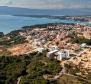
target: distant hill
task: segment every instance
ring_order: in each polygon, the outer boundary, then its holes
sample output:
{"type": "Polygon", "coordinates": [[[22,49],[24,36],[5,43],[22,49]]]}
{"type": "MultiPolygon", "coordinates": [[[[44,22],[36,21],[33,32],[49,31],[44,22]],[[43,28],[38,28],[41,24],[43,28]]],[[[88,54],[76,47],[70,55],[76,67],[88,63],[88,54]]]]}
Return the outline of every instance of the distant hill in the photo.
{"type": "Polygon", "coordinates": [[[17,15],[59,15],[68,16],[72,16],[85,15],[91,15],[91,9],[34,9],[22,8],[14,7],[0,6],[0,14],[4,14],[17,15]]]}

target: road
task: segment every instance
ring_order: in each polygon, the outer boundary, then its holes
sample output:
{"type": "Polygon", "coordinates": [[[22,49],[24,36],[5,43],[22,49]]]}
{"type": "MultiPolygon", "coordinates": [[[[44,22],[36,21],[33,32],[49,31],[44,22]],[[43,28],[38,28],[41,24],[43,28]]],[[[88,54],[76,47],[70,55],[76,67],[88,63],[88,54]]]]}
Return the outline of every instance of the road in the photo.
{"type": "Polygon", "coordinates": [[[20,84],[21,77],[18,77],[17,82],[17,84],[20,84]]]}
{"type": "Polygon", "coordinates": [[[63,66],[62,70],[57,74],[59,75],[55,75],[55,76],[51,78],[47,77],[46,80],[56,80],[61,76],[66,73],[66,68],[63,66]]]}

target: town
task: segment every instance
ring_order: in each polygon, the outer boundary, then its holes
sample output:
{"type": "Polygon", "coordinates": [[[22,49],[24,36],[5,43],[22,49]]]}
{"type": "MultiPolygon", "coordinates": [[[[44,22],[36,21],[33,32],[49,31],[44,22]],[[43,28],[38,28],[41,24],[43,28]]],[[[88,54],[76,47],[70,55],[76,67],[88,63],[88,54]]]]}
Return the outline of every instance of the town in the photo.
{"type": "Polygon", "coordinates": [[[68,73],[67,66],[65,70],[65,65],[69,65],[70,67],[70,63],[73,64],[79,68],[79,72],[74,73],[78,76],[82,76],[83,77],[89,74],[91,70],[91,27],[89,26],[77,24],[62,24],[58,23],[57,25],[56,23],[51,25],[51,24],[43,26],[35,26],[35,28],[30,28],[29,26],[25,27],[21,30],[13,31],[8,34],[4,36],[2,35],[3,42],[0,42],[1,45],[0,46],[0,53],[1,55],[18,56],[26,54],[27,55],[31,53],[37,52],[40,53],[44,53],[42,52],[46,51],[46,57],[49,59],[54,59],[60,62],[60,67],[61,65],[63,69],[59,74],[59,75],[55,76],[51,78],[49,77],[51,76],[44,76],[44,78],[49,80],[53,79],[57,79],[59,76],[60,78],[60,73],[62,76],[62,72],[63,74],[68,73]],[[4,40],[6,41],[6,45],[5,44],[4,40]],[[4,42],[4,44],[1,43],[4,42]],[[17,39],[18,37],[18,41],[17,39]],[[8,46],[6,47],[4,46],[8,46]],[[3,52],[4,50],[4,54],[3,52]]]}
{"type": "MultiPolygon", "coordinates": [[[[24,37],[27,42],[22,43],[24,44],[19,44],[8,48],[7,50],[11,52],[13,56],[14,55],[28,54],[28,53],[37,51],[42,53],[42,51],[47,50],[48,50],[48,52],[47,57],[51,58],[55,58],[60,61],[64,58],[68,58],[66,59],[73,57],[71,56],[76,56],[80,55],[79,56],[85,52],[82,52],[88,49],[88,51],[89,51],[91,43],[90,44],[91,36],[91,27],[89,26],[77,24],[55,24],[51,25],[47,25],[46,27],[42,28],[38,28],[37,26],[34,28],[29,28],[21,29],[24,31],[19,31],[17,35],[18,36],[24,37]],[[23,51],[22,49],[23,47],[23,51]]],[[[4,37],[8,38],[6,39],[9,40],[11,39],[9,35],[8,35],[4,37]]],[[[2,48],[2,45],[1,46],[2,48]]]]}

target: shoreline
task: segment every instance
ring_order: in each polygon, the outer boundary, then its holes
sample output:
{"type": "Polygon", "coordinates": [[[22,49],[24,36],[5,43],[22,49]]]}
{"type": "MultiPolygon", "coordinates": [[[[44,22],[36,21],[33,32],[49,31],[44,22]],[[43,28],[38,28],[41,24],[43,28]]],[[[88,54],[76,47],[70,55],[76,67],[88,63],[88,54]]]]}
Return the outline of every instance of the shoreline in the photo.
{"type": "MultiPolygon", "coordinates": [[[[36,15],[32,16],[34,15],[28,17],[30,17],[29,19],[26,14],[25,17],[24,21],[22,15],[10,15],[8,16],[12,16],[11,20],[9,20],[10,21],[11,21],[13,25],[10,24],[10,22],[8,23],[8,19],[7,17],[8,15],[4,15],[7,16],[4,18],[7,18],[7,19],[5,19],[2,23],[6,24],[5,25],[5,26],[2,24],[0,24],[1,27],[5,29],[1,29],[1,33],[2,31],[6,34],[10,33],[10,32],[15,30],[16,28],[16,30],[21,29],[25,27],[32,27],[36,26],[34,27],[41,25],[57,24],[68,24],[66,25],[71,24],[78,24],[76,23],[83,25],[89,25],[90,27],[90,25],[89,21],[85,21],[85,20],[78,17],[72,16],[74,17],[70,16],[72,17],[68,16],[52,16],[46,15],[48,16],[45,15],[41,16],[43,15],[39,16],[41,15],[35,16],[36,15]],[[19,22],[18,24],[17,19],[18,21],[17,17],[20,17],[19,22]],[[15,21],[13,23],[13,18],[15,21]],[[35,18],[36,19],[31,19],[31,18],[35,18]],[[13,16],[15,16],[15,20],[14,18],[13,16]],[[73,18],[75,19],[72,19],[73,18]]],[[[85,19],[87,18],[85,17],[84,17],[85,19]]],[[[2,18],[1,18],[2,20],[4,19],[2,18]]],[[[91,16],[86,16],[89,17],[91,16]]]]}

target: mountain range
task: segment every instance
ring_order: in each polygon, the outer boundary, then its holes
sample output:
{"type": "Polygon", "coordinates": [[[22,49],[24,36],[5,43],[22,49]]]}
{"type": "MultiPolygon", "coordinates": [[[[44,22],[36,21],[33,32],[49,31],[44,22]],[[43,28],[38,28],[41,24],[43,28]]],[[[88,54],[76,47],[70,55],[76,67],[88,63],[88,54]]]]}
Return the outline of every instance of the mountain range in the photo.
{"type": "Polygon", "coordinates": [[[87,15],[91,15],[91,9],[90,8],[86,8],[74,9],[34,9],[24,8],[12,7],[4,6],[0,6],[0,14],[4,14],[15,15],[47,15],[60,16],[76,16],[87,15]]]}

